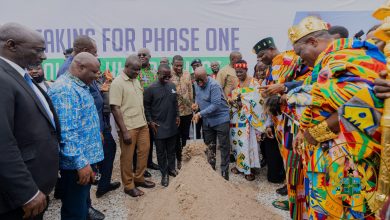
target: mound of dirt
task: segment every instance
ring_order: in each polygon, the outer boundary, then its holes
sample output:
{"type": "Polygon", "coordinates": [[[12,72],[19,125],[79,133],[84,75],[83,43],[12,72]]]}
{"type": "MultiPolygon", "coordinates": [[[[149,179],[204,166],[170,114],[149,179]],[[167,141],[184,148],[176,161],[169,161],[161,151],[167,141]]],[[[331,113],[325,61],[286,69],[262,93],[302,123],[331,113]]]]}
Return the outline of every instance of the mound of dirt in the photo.
{"type": "Polygon", "coordinates": [[[209,219],[213,220],[226,219],[282,219],[279,215],[273,213],[255,201],[256,194],[244,188],[240,188],[224,180],[219,173],[213,170],[207,162],[204,152],[205,148],[204,144],[197,142],[193,142],[184,148],[183,156],[187,159],[176,178],[170,178],[170,184],[167,188],[163,188],[152,192],[154,194],[138,201],[140,204],[136,209],[132,219],[147,220],[176,220],[199,219],[209,219]]]}

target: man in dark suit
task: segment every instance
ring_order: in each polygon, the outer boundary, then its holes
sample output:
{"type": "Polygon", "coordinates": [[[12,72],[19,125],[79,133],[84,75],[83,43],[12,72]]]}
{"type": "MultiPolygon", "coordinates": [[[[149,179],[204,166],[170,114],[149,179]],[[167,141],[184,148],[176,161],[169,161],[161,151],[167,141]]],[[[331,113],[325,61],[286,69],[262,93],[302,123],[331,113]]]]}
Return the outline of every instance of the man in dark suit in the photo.
{"type": "Polygon", "coordinates": [[[48,196],[55,185],[58,173],[59,153],[58,154],[59,124],[50,100],[44,91],[31,79],[26,70],[28,66],[41,64],[46,57],[44,53],[45,49],[45,41],[36,31],[15,23],[9,23],[0,26],[0,82],[0,129],[0,219],[5,220],[10,219],[14,220],[21,219],[43,219],[43,211],[47,208],[48,196]]]}
{"type": "Polygon", "coordinates": [[[177,97],[176,86],[170,80],[172,76],[170,68],[167,64],[161,64],[158,69],[158,81],[153,83],[150,87],[145,90],[144,97],[145,115],[149,126],[152,130],[155,139],[157,156],[158,163],[162,176],[161,184],[166,188],[169,184],[169,179],[168,174],[174,177],[178,174],[175,168],[175,148],[178,131],[178,127],[180,123],[180,117],[177,97]]]}

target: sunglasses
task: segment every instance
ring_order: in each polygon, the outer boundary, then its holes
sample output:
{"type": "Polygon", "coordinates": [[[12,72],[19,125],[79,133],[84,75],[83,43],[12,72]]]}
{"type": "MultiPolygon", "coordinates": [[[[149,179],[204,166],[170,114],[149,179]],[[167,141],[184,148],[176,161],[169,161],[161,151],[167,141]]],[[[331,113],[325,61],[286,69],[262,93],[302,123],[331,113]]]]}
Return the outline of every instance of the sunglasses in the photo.
{"type": "Polygon", "coordinates": [[[145,53],[140,53],[139,52],[138,57],[143,57],[141,56],[146,57],[149,55],[145,53]]]}

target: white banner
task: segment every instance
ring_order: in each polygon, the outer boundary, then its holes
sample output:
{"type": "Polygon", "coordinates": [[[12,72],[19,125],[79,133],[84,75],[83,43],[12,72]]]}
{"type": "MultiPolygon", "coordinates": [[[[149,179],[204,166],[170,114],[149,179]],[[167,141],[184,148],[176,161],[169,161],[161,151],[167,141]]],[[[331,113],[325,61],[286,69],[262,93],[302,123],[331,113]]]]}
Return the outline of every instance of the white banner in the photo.
{"type": "Polygon", "coordinates": [[[224,65],[228,62],[227,57],[231,51],[240,51],[253,68],[257,58],[252,52],[253,45],[262,38],[272,36],[280,50],[288,49],[287,29],[296,21],[309,14],[319,16],[333,25],[342,25],[347,27],[352,35],[362,29],[366,31],[370,27],[378,22],[371,18],[371,13],[385,1],[381,0],[215,0],[211,1],[205,0],[190,1],[180,0],[81,0],[77,1],[71,0],[66,1],[54,0],[11,0],[3,3],[4,9],[0,15],[0,23],[14,21],[31,27],[41,32],[46,40],[46,49],[48,60],[45,64],[45,69],[49,79],[55,79],[55,73],[63,61],[63,51],[71,46],[76,35],[87,34],[97,41],[99,57],[103,60],[103,68],[109,68],[116,73],[123,67],[123,61],[125,57],[143,47],[149,48],[152,53],[152,62],[155,66],[161,57],[171,57],[177,54],[184,56],[187,70],[192,58],[199,58],[205,61],[206,67],[212,60],[218,60],[224,65]]]}

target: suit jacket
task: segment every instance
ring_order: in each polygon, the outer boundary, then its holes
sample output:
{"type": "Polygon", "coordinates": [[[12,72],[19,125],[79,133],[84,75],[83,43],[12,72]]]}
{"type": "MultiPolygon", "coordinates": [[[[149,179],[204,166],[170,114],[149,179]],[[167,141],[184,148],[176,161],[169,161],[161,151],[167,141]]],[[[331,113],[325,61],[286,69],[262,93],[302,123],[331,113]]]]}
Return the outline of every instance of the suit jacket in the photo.
{"type": "Polygon", "coordinates": [[[56,182],[58,174],[59,158],[59,146],[60,130],[58,118],[47,94],[36,84],[45,97],[53,114],[56,126],[52,125],[51,120],[37,96],[25,80],[16,70],[0,58],[0,164],[0,214],[13,210],[22,206],[32,198],[39,190],[47,195],[51,192],[56,182]]]}

